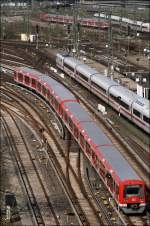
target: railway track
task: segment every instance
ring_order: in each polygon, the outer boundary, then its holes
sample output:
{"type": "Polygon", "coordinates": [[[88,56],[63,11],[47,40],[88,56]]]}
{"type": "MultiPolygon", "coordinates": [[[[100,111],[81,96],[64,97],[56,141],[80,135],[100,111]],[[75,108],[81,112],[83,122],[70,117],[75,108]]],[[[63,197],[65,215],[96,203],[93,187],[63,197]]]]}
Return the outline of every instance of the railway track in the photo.
{"type": "MultiPolygon", "coordinates": [[[[58,151],[56,155],[57,155],[57,160],[58,158],[60,162],[63,162],[62,166],[63,164],[64,166],[64,163],[61,157],[61,155],[58,155],[58,151]]],[[[139,216],[138,222],[142,222],[143,220],[142,218],[142,221],[140,217],[139,216]]],[[[49,141],[49,143],[52,143],[52,141],[49,141]]],[[[83,202],[83,199],[80,200],[83,202]]],[[[45,135],[46,136],[47,136],[46,132],[45,135]]],[[[48,141],[48,136],[47,139],[48,141]]],[[[105,192],[107,192],[106,190],[105,192]]],[[[128,221],[129,222],[129,218],[128,221]]],[[[42,106],[41,107],[42,109],[42,106]]],[[[65,169],[64,170],[65,172],[65,169]]],[[[72,178],[72,177],[71,176],[71,178],[72,178]]],[[[71,181],[71,183],[72,183],[72,182],[71,181]]],[[[136,220],[137,222],[137,219],[136,220]]],[[[111,225],[111,224],[110,223],[110,225],[111,225]]],[[[129,225],[130,225],[131,224],[129,224],[129,225]]],[[[133,223],[133,225],[134,225],[134,224],[133,223]]],[[[135,223],[135,225],[136,225],[136,224],[135,223]]]]}
{"type": "MultiPolygon", "coordinates": [[[[143,153],[146,153],[144,149],[143,148],[142,146],[141,148],[139,144],[137,148],[137,145],[135,141],[134,143],[134,136],[131,140],[131,137],[129,137],[125,140],[129,143],[128,144],[132,145],[130,144],[132,143],[134,149],[136,147],[135,151],[136,149],[137,153],[135,153],[135,158],[138,153],[138,156],[140,152],[141,154],[141,150],[145,152],[143,153]]],[[[81,94],[81,98],[82,100],[83,98],[82,96],[84,93],[85,95],[84,91],[83,94],[82,93],[80,87],[78,87],[77,88],[76,83],[69,83],[69,86],[75,90],[76,96],[78,92],[79,93],[81,94]]],[[[143,162],[147,162],[148,164],[147,158],[147,154],[144,154],[145,157],[142,157],[142,160],[143,162]]],[[[119,131],[118,129],[118,125],[115,125],[116,128],[115,129],[116,131],[117,129],[119,134],[121,130],[119,127],[119,131]]],[[[65,80],[65,85],[68,86],[66,83],[69,81],[71,80],[72,82],[71,78],[70,80],[69,78],[67,82],[65,80]]],[[[54,74],[55,80],[57,75],[58,78],[58,75],[54,74]]],[[[138,220],[137,218],[137,222],[138,222],[142,221],[140,219],[138,220]]],[[[96,109],[92,110],[92,113],[93,111],[95,115],[95,111],[94,110],[96,109]]],[[[144,170],[142,169],[143,170],[139,170],[139,172],[144,170]]],[[[93,101],[90,101],[90,105],[91,103],[93,101]]],[[[89,97],[89,94],[86,95],[89,97]]],[[[60,79],[61,78],[57,79],[60,80],[60,79]]],[[[95,106],[93,107],[94,109],[95,107],[95,106]]],[[[127,154],[125,153],[124,153],[125,155],[127,154]]],[[[142,153],[141,155],[143,156],[142,153]]],[[[97,115],[99,115],[98,113],[97,115]]],[[[123,131],[122,133],[124,133],[123,131]]],[[[148,176],[147,178],[149,178],[148,176]]],[[[112,128],[112,125],[111,126],[112,128]]],[[[136,223],[136,220],[135,221],[136,223]]]]}
{"type": "MultiPolygon", "coordinates": [[[[104,118],[96,109],[98,104],[100,100],[90,93],[86,89],[82,87],[73,80],[73,79],[66,77],[63,80],[57,73],[51,72],[49,72],[52,77],[60,82],[73,92],[88,109],[88,110],[94,114],[99,122],[100,128],[103,124],[106,130],[106,134],[108,130],[107,128],[110,128],[113,132],[114,130],[114,138],[110,134],[112,140],[120,138],[120,145],[123,141],[124,145],[124,151],[123,155],[125,155],[128,159],[132,158],[130,157],[132,151],[132,156],[135,161],[137,161],[136,165],[140,165],[141,168],[137,171],[146,173],[146,175],[143,175],[149,187],[149,182],[150,181],[145,178],[149,178],[149,162],[147,158],[149,154],[149,142],[148,135],[147,137],[145,133],[143,135],[139,129],[138,128],[135,134],[135,136],[131,124],[128,125],[131,126],[131,134],[129,134],[129,129],[124,128],[124,124],[121,125],[121,119],[118,118],[118,114],[114,111],[113,111],[109,108],[110,119],[109,120],[109,116],[104,118]],[[139,132],[143,140],[145,135],[147,138],[143,141],[148,143],[145,145],[142,140],[141,140],[136,143],[135,138],[136,134],[139,132]],[[113,123],[112,119],[112,117],[114,121],[117,117],[118,121],[113,123]],[[128,149],[128,154],[127,152],[128,149]]],[[[139,136],[136,140],[140,139],[140,137],[139,136]]]]}
{"type": "MultiPolygon", "coordinates": [[[[80,183],[78,180],[77,176],[75,175],[73,167],[69,164],[70,175],[71,174],[72,174],[71,178],[73,178],[74,182],[73,183],[75,185],[71,188],[69,185],[69,189],[68,193],[71,189],[71,199],[74,207],[79,215],[79,218],[83,225],[92,225],[90,222],[92,219],[92,223],[95,222],[93,223],[98,222],[94,225],[100,225],[98,224],[102,221],[101,220],[97,212],[97,210],[95,210],[92,203],[91,204],[87,197],[85,202],[83,202],[84,199],[80,199],[77,197],[76,196],[76,189],[78,189],[84,198],[86,197],[87,196],[82,190],[80,187],[80,183]],[[93,211],[93,218],[91,219],[90,220],[88,216],[90,212],[91,214],[93,211]],[[85,206],[90,206],[86,208],[88,208],[88,212],[86,213],[85,209],[84,211],[85,206]],[[75,190],[73,189],[75,188],[75,190]],[[83,207],[84,205],[84,209],[83,207]]],[[[64,152],[59,153],[56,147],[53,149],[55,149],[55,153],[53,155],[49,145],[47,151],[49,157],[54,160],[55,158],[55,162],[54,165],[57,165],[57,170],[62,168],[63,170],[63,172],[61,172],[61,177],[59,178],[63,178],[65,180],[66,180],[64,175],[66,171],[66,157],[64,152]],[[59,161],[59,165],[58,163],[59,161]],[[61,167],[60,165],[61,163],[61,167]],[[57,164],[56,163],[57,161],[57,164]]],[[[45,132],[44,136],[45,136],[48,142],[51,146],[54,141],[52,142],[51,138],[49,138],[49,134],[51,133],[49,130],[49,133],[45,132]]],[[[63,145],[65,144],[61,144],[61,148],[63,145]]],[[[55,136],[57,135],[52,135],[55,136]]],[[[43,127],[42,125],[41,127],[43,127]]],[[[72,180],[71,183],[72,184],[72,180]]],[[[40,105],[41,107],[41,104],[40,105]]],[[[60,150],[60,147],[59,148],[60,150]]],[[[59,173],[60,175],[60,172],[59,173]]],[[[65,186],[66,188],[66,185],[65,186]]]]}
{"type": "Polygon", "coordinates": [[[23,187],[25,189],[33,216],[37,225],[49,225],[49,222],[53,222],[55,224],[60,225],[56,215],[53,209],[46,189],[36,165],[34,162],[34,158],[32,155],[28,146],[20,129],[16,120],[12,114],[7,108],[2,105],[2,108],[5,113],[5,117],[3,113],[2,114],[2,125],[5,130],[6,135],[7,133],[7,138],[9,145],[11,148],[11,155],[13,155],[15,159],[18,170],[22,181],[23,187]],[[37,194],[41,193],[41,197],[37,194]],[[28,167],[29,167],[31,171],[29,172],[28,167]],[[51,215],[51,214],[53,215],[53,220],[51,215]],[[47,206],[46,208],[44,207],[47,206]]]}
{"type": "Polygon", "coordinates": [[[91,175],[91,177],[89,177],[89,173],[88,173],[86,163],[84,167],[86,172],[85,172],[87,179],[86,181],[88,182],[91,194],[95,199],[99,206],[102,203],[104,207],[103,208],[103,209],[107,209],[107,216],[109,216],[113,223],[113,225],[118,225],[131,226],[129,225],[136,226],[148,226],[149,224],[149,212],[139,215],[124,215],[121,211],[117,206],[115,202],[111,197],[109,193],[106,189],[104,183],[100,180],[96,174],[91,175]],[[99,203],[99,200],[101,200],[101,203],[99,203]]]}

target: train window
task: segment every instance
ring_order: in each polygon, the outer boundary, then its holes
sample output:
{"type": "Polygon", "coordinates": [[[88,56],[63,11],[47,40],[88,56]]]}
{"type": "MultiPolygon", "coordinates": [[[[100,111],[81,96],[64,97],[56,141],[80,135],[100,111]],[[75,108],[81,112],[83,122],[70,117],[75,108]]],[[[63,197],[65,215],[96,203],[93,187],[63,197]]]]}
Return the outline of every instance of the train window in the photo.
{"type": "Polygon", "coordinates": [[[116,97],[114,95],[110,94],[110,97],[116,101],[116,97]]]}
{"type": "Polygon", "coordinates": [[[133,114],[134,114],[138,117],[142,116],[141,115],[141,113],[135,109],[133,109],[133,114]]]}
{"type": "Polygon", "coordinates": [[[80,143],[83,148],[84,148],[84,137],[80,132],[80,143]]]}
{"type": "Polygon", "coordinates": [[[106,93],[106,90],[98,85],[94,82],[92,82],[92,86],[101,91],[105,93],[106,93]]]}
{"type": "Polygon", "coordinates": [[[51,103],[53,106],[55,101],[53,95],[51,99],[51,103]]]}
{"type": "Polygon", "coordinates": [[[48,89],[47,94],[48,100],[51,100],[52,97],[50,91],[48,89]]]}
{"type": "Polygon", "coordinates": [[[14,72],[14,79],[18,78],[17,77],[17,72],[14,72]]]}
{"type": "Polygon", "coordinates": [[[41,85],[42,84],[38,83],[37,88],[40,93],[41,91],[41,85]]]}
{"type": "Polygon", "coordinates": [[[92,152],[92,159],[93,161],[95,157],[95,153],[93,152],[92,152]]]}
{"type": "Polygon", "coordinates": [[[127,109],[129,109],[129,105],[124,102],[120,100],[116,101],[122,106],[127,109]]]}
{"type": "Polygon", "coordinates": [[[86,152],[89,156],[91,153],[91,149],[89,144],[87,142],[86,145],[86,152]]]}
{"type": "Polygon", "coordinates": [[[105,177],[105,169],[104,168],[100,168],[99,170],[100,174],[104,179],[105,177]]]}
{"type": "Polygon", "coordinates": [[[88,78],[81,74],[82,73],[77,72],[78,75],[84,80],[88,82],[88,78]]]}
{"type": "Polygon", "coordinates": [[[110,95],[113,100],[115,100],[115,102],[116,102],[123,107],[128,110],[129,110],[129,105],[124,102],[119,98],[111,94],[110,95]]]}
{"type": "Polygon", "coordinates": [[[36,87],[36,83],[35,79],[32,79],[32,87],[36,88],[34,87],[36,87]]]}
{"type": "Polygon", "coordinates": [[[119,188],[117,184],[116,187],[116,194],[119,194],[119,188]]]}
{"type": "Polygon", "coordinates": [[[29,77],[25,76],[25,82],[28,86],[29,84],[29,77]]]}
{"type": "Polygon", "coordinates": [[[105,168],[102,162],[99,161],[99,172],[102,177],[105,178],[105,168]]]}
{"type": "Polygon", "coordinates": [[[74,130],[74,134],[77,139],[79,138],[79,135],[78,128],[75,127],[74,130]]]}
{"type": "Polygon", "coordinates": [[[107,184],[110,188],[112,192],[113,190],[113,179],[110,173],[107,173],[106,176],[107,180],[107,184]]]}
{"type": "Polygon", "coordinates": [[[46,90],[45,86],[42,86],[42,92],[45,97],[46,95],[46,90]]]}
{"type": "Polygon", "coordinates": [[[73,131],[73,123],[71,119],[69,117],[69,126],[73,131]]]}
{"type": "Polygon", "coordinates": [[[73,72],[74,72],[74,69],[70,66],[65,63],[64,62],[64,66],[73,72]]]}
{"type": "Polygon", "coordinates": [[[59,104],[55,98],[55,109],[58,110],[59,106],[59,104]]]}
{"type": "Polygon", "coordinates": [[[143,119],[146,123],[150,124],[150,118],[146,117],[148,116],[143,115],[143,119]]]}
{"type": "Polygon", "coordinates": [[[63,110],[61,104],[59,107],[60,117],[64,116],[63,115],[63,110]]]}
{"type": "Polygon", "coordinates": [[[114,182],[115,192],[115,196],[118,197],[119,193],[119,189],[118,184],[117,186],[114,182]]]}
{"type": "Polygon", "coordinates": [[[99,164],[98,158],[95,154],[93,161],[94,159],[94,163],[96,167],[97,168],[99,164]]]}
{"type": "Polygon", "coordinates": [[[126,187],[125,185],[124,192],[124,197],[127,198],[133,196],[138,196],[142,198],[143,198],[144,194],[144,189],[142,185],[127,185],[126,187]]]}
{"type": "Polygon", "coordinates": [[[18,80],[21,82],[23,82],[23,76],[20,72],[18,75],[18,80]]]}
{"type": "Polygon", "coordinates": [[[68,122],[68,117],[66,113],[64,113],[64,118],[65,122],[68,122]]]}

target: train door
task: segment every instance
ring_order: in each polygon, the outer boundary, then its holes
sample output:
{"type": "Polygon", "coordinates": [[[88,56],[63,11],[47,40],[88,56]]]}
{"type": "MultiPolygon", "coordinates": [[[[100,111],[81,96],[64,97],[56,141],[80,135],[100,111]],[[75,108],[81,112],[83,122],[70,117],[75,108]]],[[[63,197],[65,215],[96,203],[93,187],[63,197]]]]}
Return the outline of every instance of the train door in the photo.
{"type": "Polygon", "coordinates": [[[66,112],[64,110],[64,120],[67,124],[68,122],[68,116],[66,112]]]}
{"type": "Polygon", "coordinates": [[[45,97],[46,95],[46,89],[44,85],[42,85],[42,93],[45,97]]]}
{"type": "Polygon", "coordinates": [[[71,119],[72,118],[68,118],[69,126],[71,131],[73,131],[73,123],[71,119]]]}
{"type": "Polygon", "coordinates": [[[110,189],[112,193],[114,190],[114,181],[110,173],[108,171],[106,174],[107,185],[110,189]]]}
{"type": "Polygon", "coordinates": [[[50,91],[48,89],[47,94],[47,98],[50,104],[52,96],[51,95],[50,91]]]}
{"type": "Polygon", "coordinates": [[[84,137],[80,132],[80,144],[83,149],[84,149],[85,142],[84,137]]]}
{"type": "Polygon", "coordinates": [[[14,80],[17,80],[17,73],[18,72],[14,71],[14,80]]]}
{"type": "Polygon", "coordinates": [[[23,74],[19,73],[18,74],[18,81],[22,83],[23,83],[23,74]]]}
{"type": "Polygon", "coordinates": [[[30,84],[30,78],[28,76],[24,76],[24,81],[27,86],[31,85],[30,84]]]}
{"type": "Polygon", "coordinates": [[[118,185],[114,182],[114,198],[118,200],[119,200],[119,189],[118,185]]]}
{"type": "Polygon", "coordinates": [[[99,162],[99,173],[102,178],[105,179],[105,171],[106,171],[105,167],[102,162],[99,162]]]}
{"type": "Polygon", "coordinates": [[[77,127],[76,126],[75,124],[74,127],[74,135],[77,140],[78,140],[79,136],[79,132],[77,127]]]}
{"type": "Polygon", "coordinates": [[[97,158],[95,157],[97,157],[94,151],[92,153],[92,161],[94,165],[95,166],[96,166],[96,162],[97,158]]]}
{"type": "Polygon", "coordinates": [[[40,82],[38,82],[37,87],[38,92],[41,92],[41,86],[40,82]]]}
{"type": "Polygon", "coordinates": [[[36,88],[36,81],[33,77],[31,80],[31,84],[32,88],[36,88]]]}
{"type": "Polygon", "coordinates": [[[89,158],[91,158],[92,152],[90,145],[86,142],[86,154],[87,154],[89,158]]]}
{"type": "Polygon", "coordinates": [[[59,103],[57,98],[54,98],[54,106],[56,111],[58,112],[59,108],[59,103]]]}
{"type": "Polygon", "coordinates": [[[61,68],[62,70],[64,67],[64,57],[59,54],[58,55],[56,59],[56,62],[57,66],[61,68]]]}

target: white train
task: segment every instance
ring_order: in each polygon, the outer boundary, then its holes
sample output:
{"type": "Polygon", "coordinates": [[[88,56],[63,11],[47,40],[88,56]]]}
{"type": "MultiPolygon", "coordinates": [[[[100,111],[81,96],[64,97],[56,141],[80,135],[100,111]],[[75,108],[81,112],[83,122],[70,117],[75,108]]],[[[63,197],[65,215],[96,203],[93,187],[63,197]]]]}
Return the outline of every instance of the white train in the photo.
{"type": "MultiPolygon", "coordinates": [[[[150,30],[150,23],[145,23],[141,21],[136,21],[128,18],[116,16],[115,15],[111,15],[111,20],[114,21],[120,22],[121,20],[124,24],[125,25],[129,25],[131,29],[142,32],[148,32],[149,34],[150,30]]],[[[95,12],[94,17],[97,17],[98,19],[98,17],[107,19],[109,17],[105,14],[102,13],[98,14],[100,13],[96,13],[95,12]]]]}
{"type": "Polygon", "coordinates": [[[112,80],[102,74],[101,73],[78,60],[70,56],[61,54],[58,53],[56,57],[56,64],[61,70],[65,72],[91,91],[103,100],[121,114],[123,115],[134,123],[148,133],[150,133],[150,105],[149,100],[143,98],[112,80]]]}

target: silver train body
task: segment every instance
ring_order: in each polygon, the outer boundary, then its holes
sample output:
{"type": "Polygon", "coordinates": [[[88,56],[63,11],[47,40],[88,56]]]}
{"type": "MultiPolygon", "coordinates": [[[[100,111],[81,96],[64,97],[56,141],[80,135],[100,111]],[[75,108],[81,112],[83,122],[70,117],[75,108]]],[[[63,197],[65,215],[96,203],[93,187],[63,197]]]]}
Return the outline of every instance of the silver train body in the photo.
{"type": "Polygon", "coordinates": [[[70,56],[61,54],[58,53],[56,57],[56,66],[76,80],[95,94],[121,114],[130,120],[135,124],[146,132],[150,134],[150,104],[149,100],[143,98],[126,88],[114,81],[105,76],[96,70],[92,68],[78,60],[70,56]]]}
{"type": "MultiPolygon", "coordinates": [[[[132,28],[131,29],[141,32],[144,32],[149,33],[150,31],[150,23],[145,23],[141,21],[138,21],[130,19],[125,17],[121,17],[113,15],[111,15],[111,20],[114,21],[118,22],[119,24],[120,20],[123,24],[124,22],[124,25],[128,25],[132,28]]],[[[106,14],[101,13],[99,14],[100,13],[96,13],[95,12],[94,17],[99,18],[99,17],[103,19],[106,18],[104,19],[108,19],[106,14]]]]}

